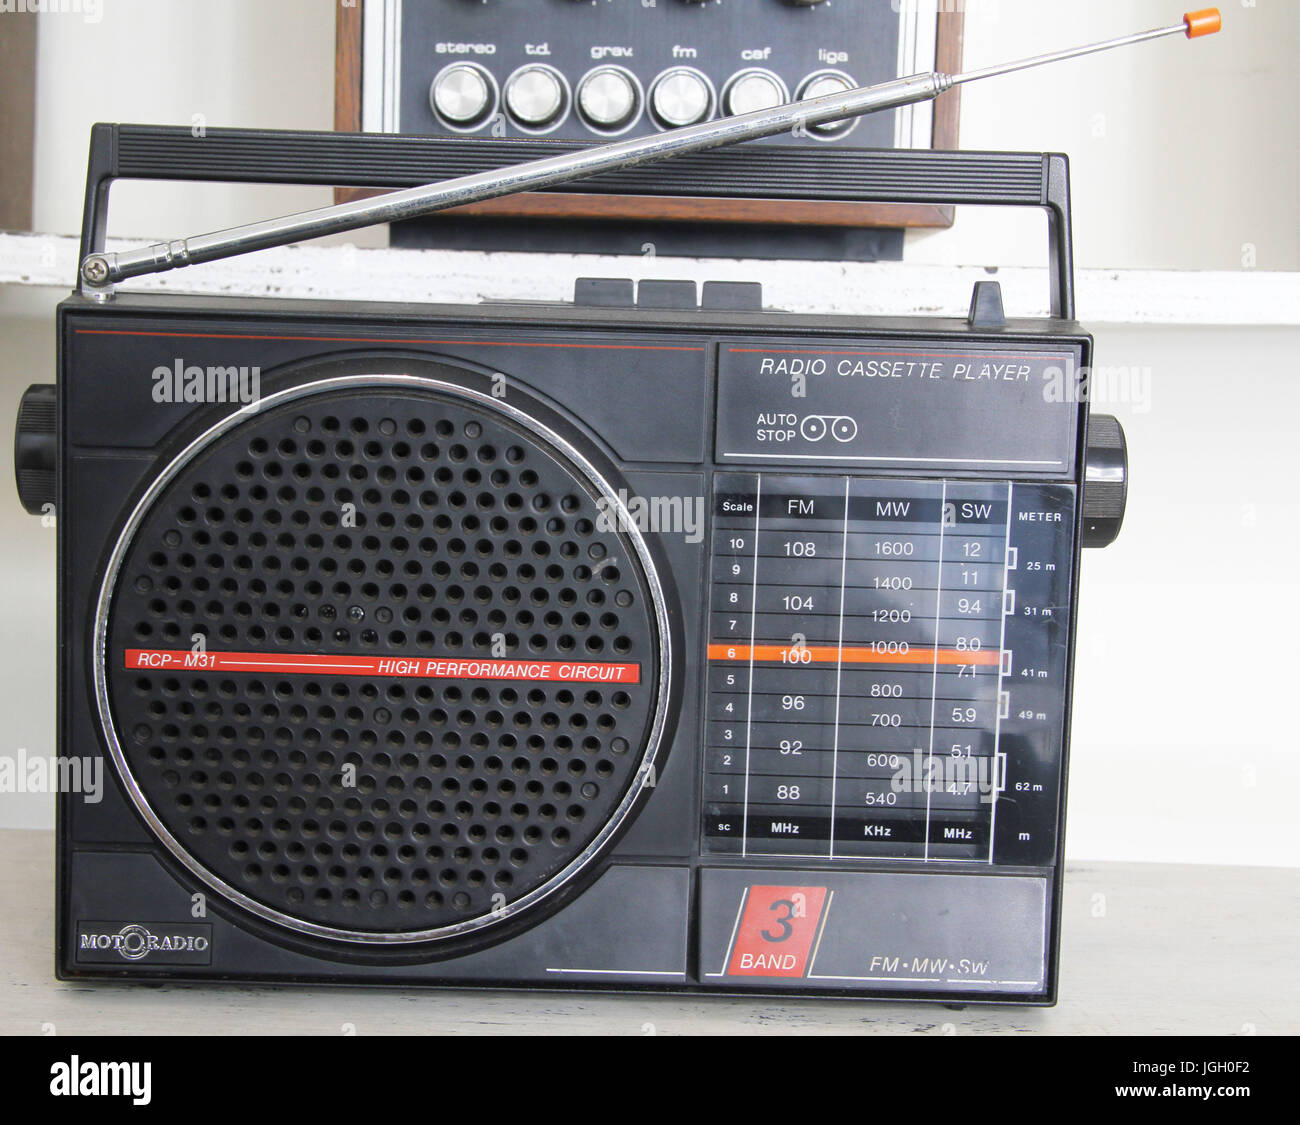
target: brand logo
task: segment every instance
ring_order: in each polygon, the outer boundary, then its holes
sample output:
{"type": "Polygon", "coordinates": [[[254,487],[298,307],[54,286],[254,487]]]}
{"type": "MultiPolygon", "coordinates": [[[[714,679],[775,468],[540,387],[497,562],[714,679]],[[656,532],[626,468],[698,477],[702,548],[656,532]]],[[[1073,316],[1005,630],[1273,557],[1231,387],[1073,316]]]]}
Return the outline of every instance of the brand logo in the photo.
{"type": "Polygon", "coordinates": [[[118,927],[112,923],[86,922],[78,925],[76,957],[78,961],[105,962],[120,961],[137,962],[147,960],[171,963],[209,964],[211,959],[211,926],[206,924],[130,923],[118,927]]]}

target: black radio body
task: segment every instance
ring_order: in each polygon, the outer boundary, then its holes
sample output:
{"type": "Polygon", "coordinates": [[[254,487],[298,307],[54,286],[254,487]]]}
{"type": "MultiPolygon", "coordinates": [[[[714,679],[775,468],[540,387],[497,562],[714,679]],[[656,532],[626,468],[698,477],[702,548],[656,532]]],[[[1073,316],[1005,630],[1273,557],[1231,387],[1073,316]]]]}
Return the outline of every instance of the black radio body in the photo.
{"type": "MultiPolygon", "coordinates": [[[[936,197],[1019,202],[981,186],[1013,169],[1040,177],[1025,197],[1054,215],[1054,318],[1005,321],[985,288],[967,320],[810,316],[764,311],[752,286],[582,281],[574,304],[403,306],[133,294],[68,298],[59,310],[56,501],[59,520],[59,755],[105,763],[103,800],[59,797],[58,972],[64,978],[390,983],[1053,1003],[1056,993],[1071,662],[1080,545],[1112,538],[1123,506],[1122,437],[1111,419],[1090,429],[1081,386],[1093,342],[1073,320],[1063,157],[946,154],[936,197]]],[[[27,453],[42,440],[28,412],[27,453]]]]}

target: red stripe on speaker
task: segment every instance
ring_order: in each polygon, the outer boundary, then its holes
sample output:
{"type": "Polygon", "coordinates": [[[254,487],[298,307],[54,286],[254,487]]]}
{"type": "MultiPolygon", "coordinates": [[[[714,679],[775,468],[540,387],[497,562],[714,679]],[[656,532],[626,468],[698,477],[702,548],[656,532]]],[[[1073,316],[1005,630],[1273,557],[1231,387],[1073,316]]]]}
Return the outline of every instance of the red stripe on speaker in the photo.
{"type": "Polygon", "coordinates": [[[338,656],[318,654],[299,654],[127,649],[123,665],[130,670],[178,672],[236,672],[274,674],[317,674],[432,679],[485,680],[512,680],[550,682],[640,684],[640,665],[635,663],[539,661],[413,657],[338,656]]]}

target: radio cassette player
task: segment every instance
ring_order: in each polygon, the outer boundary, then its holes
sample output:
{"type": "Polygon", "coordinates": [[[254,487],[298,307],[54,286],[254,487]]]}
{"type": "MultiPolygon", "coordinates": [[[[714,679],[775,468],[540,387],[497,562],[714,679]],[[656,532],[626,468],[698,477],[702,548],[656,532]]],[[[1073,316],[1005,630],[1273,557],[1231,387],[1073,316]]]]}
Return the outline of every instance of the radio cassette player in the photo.
{"type": "Polygon", "coordinates": [[[105,754],[114,783],[99,805],[63,798],[60,969],[66,975],[351,980],[1050,999],[1052,992],[1077,548],[1088,539],[1084,405],[1043,395],[1051,378],[1070,386],[1090,363],[1089,338],[1061,321],[985,330],[702,308],[582,307],[337,308],[288,302],[232,303],[120,294],[105,307],[75,299],[61,308],[62,753],[105,754]],[[256,409],[186,402],[211,371],[261,371],[256,409]]]}
{"type": "MultiPolygon", "coordinates": [[[[119,177],[236,178],[364,184],[397,162],[422,182],[407,139],[96,126],[79,290],[59,307],[59,384],[28,389],[19,417],[16,469],[25,506],[59,515],[59,755],[104,768],[102,799],[59,795],[57,969],[62,978],[419,984],[1052,1003],[1056,996],[1071,673],[1081,548],[1111,542],[1124,515],[1126,449],[1118,422],[1087,410],[1092,341],[1074,320],[1066,160],[1053,154],[880,152],[871,198],[1043,207],[1049,216],[1052,316],[1007,320],[995,282],[978,284],[967,319],[797,315],[764,308],[759,284],[579,279],[573,303],[402,305],[113,292],[116,280],[295,236],[503,189],[476,176],[266,225],[126,252],[103,249],[108,185],[119,177]]],[[[510,184],[588,171],[591,152],[510,170],[510,184]]],[[[767,127],[784,109],[706,128],[767,127]]]]}

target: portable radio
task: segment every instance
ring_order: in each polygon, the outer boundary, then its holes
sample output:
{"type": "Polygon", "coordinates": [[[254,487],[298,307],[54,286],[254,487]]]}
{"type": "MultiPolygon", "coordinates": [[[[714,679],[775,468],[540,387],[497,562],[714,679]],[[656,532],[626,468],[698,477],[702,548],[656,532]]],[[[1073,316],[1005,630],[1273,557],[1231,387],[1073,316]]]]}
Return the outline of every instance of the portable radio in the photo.
{"type": "MultiPolygon", "coordinates": [[[[367,183],[402,166],[413,184],[431,178],[413,139],[97,126],[93,136],[81,289],[59,307],[59,386],[30,388],[20,411],[16,467],[25,506],[59,513],[59,756],[105,774],[100,800],[59,796],[57,966],[60,977],[424,984],[1053,1003],[1056,993],[1071,668],[1080,548],[1111,542],[1124,515],[1125,440],[1116,419],[1087,414],[1092,339],[1074,322],[1067,161],[1055,154],[879,152],[869,199],[1044,207],[1050,218],[1052,316],[1007,320],[995,282],[979,283],[965,320],[796,315],[763,309],[759,284],[579,279],[573,304],[392,305],[111,292],[116,279],[297,236],[310,221],[359,223],[545,175],[548,185],[592,167],[592,152],[232,232],[113,255],[102,248],[108,186],[119,177],[367,183]]],[[[708,129],[763,128],[804,102],[708,129]]]]}

